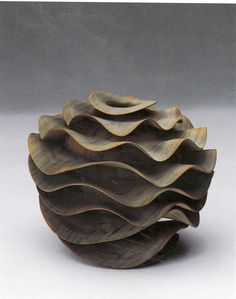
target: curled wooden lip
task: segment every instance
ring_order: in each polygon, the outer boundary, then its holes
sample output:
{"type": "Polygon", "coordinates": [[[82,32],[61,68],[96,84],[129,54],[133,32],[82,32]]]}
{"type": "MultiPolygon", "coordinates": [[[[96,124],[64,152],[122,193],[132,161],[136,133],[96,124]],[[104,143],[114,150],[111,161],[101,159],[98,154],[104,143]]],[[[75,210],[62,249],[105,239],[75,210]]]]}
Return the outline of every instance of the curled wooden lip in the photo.
{"type": "Polygon", "coordinates": [[[39,118],[39,134],[31,134],[28,141],[29,149],[29,169],[39,193],[41,211],[48,225],[69,248],[86,260],[100,266],[118,268],[136,267],[167,254],[168,250],[177,239],[176,231],[187,226],[197,227],[199,223],[199,212],[206,202],[208,189],[214,173],[216,150],[203,150],[207,136],[206,128],[195,128],[186,116],[182,114],[178,106],[162,110],[156,110],[154,105],[157,101],[147,101],[134,97],[122,97],[108,92],[96,91],[89,95],[90,105],[76,100],[65,102],[62,113],[52,116],[44,115],[39,118]]]}
{"type": "Polygon", "coordinates": [[[158,102],[155,100],[150,101],[146,100],[142,100],[136,97],[132,96],[127,96],[123,97],[116,94],[107,92],[99,91],[95,91],[89,94],[89,100],[91,105],[97,110],[105,114],[114,115],[122,115],[129,114],[142,110],[151,106],[152,106],[158,102]]]}

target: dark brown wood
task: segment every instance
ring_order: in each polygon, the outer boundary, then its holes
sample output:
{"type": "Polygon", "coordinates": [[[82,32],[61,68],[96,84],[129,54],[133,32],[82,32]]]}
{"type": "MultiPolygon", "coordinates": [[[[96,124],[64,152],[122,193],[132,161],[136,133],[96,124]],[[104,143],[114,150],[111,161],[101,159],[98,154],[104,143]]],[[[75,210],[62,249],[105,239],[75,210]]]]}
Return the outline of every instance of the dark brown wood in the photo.
{"type": "Polygon", "coordinates": [[[167,255],[177,240],[177,231],[189,225],[195,227],[199,225],[199,212],[205,204],[216,161],[216,150],[203,150],[206,142],[206,128],[194,128],[191,122],[183,115],[178,107],[161,110],[154,108],[155,101],[147,101],[134,97],[123,97],[107,92],[95,91],[89,95],[89,104],[76,100],[65,102],[62,113],[52,116],[42,115],[39,120],[39,134],[29,134],[29,169],[40,196],[40,205],[42,213],[49,226],[68,247],[82,258],[96,265],[114,268],[128,268],[141,266],[156,261],[167,255]]]}
{"type": "Polygon", "coordinates": [[[176,231],[186,227],[183,223],[174,221],[162,221],[164,222],[159,222],[130,237],[114,241],[87,245],[83,245],[72,243],[62,240],[71,250],[86,260],[98,266],[114,268],[130,268],[139,266],[146,262],[158,254],[168,243],[175,235],[176,231]]]}

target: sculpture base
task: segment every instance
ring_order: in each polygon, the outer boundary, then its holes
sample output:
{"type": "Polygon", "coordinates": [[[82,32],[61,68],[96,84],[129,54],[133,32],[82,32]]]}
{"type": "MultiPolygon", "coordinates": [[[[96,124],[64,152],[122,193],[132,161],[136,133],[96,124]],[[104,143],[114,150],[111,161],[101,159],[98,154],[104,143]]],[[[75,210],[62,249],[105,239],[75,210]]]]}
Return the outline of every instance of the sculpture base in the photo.
{"type": "MultiPolygon", "coordinates": [[[[123,269],[136,268],[141,268],[156,264],[157,263],[158,263],[164,259],[168,256],[175,250],[177,241],[178,241],[179,237],[180,236],[176,233],[160,251],[149,260],[138,266],[134,267],[119,267],[105,266],[105,268],[123,269]]],[[[74,253],[82,259],[83,259],[83,254],[79,254],[77,250],[75,250],[77,244],[69,243],[59,237],[60,240],[74,253]]],[[[90,264],[97,265],[98,266],[97,262],[96,262],[96,258],[93,256],[90,261],[88,258],[84,259],[84,260],[90,264]]]]}

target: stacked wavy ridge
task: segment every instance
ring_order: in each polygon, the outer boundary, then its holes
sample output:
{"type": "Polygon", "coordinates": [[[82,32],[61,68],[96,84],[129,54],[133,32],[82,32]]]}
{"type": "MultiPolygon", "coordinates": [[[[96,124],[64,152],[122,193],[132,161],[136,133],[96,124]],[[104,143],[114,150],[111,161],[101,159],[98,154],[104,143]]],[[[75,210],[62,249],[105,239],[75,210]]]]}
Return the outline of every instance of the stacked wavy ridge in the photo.
{"type": "Polygon", "coordinates": [[[202,150],[206,142],[206,128],[195,128],[176,106],[162,111],[155,108],[156,101],[142,100],[136,97],[122,97],[112,93],[95,91],[89,95],[89,103],[76,100],[65,102],[62,113],[52,116],[41,116],[39,120],[39,134],[29,134],[29,169],[39,193],[41,211],[48,225],[68,247],[82,258],[98,266],[117,268],[132,268],[159,260],[168,254],[178,238],[177,231],[188,226],[198,227],[199,221],[199,212],[205,204],[208,190],[213,174],[216,158],[216,150],[202,150]]]}

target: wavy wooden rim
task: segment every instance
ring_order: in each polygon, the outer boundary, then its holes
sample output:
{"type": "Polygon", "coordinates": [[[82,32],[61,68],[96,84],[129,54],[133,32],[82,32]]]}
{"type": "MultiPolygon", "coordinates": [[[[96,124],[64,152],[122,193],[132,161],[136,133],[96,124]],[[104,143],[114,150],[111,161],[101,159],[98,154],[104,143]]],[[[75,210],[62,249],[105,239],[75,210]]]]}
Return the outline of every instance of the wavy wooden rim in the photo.
{"type": "Polygon", "coordinates": [[[122,115],[129,114],[142,110],[151,106],[152,106],[158,102],[155,100],[147,101],[149,100],[142,100],[136,97],[132,96],[125,96],[123,97],[116,94],[102,91],[93,91],[93,92],[89,94],[89,101],[92,106],[97,110],[105,114],[114,115],[122,115]]]}

